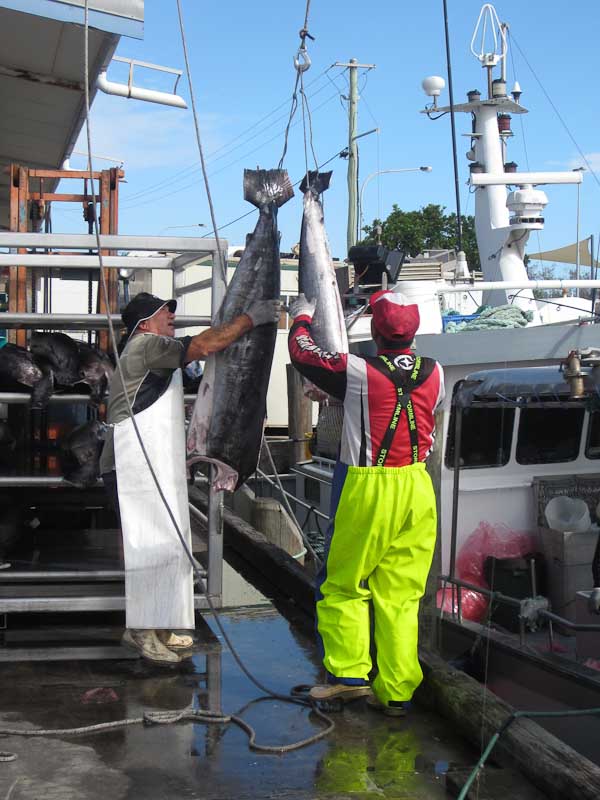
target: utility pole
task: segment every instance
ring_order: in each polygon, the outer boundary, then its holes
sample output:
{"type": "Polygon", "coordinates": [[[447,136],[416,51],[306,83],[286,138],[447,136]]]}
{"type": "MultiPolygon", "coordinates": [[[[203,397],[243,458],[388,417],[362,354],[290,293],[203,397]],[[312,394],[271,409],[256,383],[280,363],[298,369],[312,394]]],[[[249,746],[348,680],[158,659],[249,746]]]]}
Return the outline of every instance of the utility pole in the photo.
{"type": "Polygon", "coordinates": [[[347,64],[338,62],[333,66],[349,68],[349,76],[348,119],[349,123],[348,156],[348,169],[347,174],[348,194],[347,251],[357,242],[357,206],[358,184],[358,147],[357,143],[358,101],[358,68],[370,69],[374,68],[375,64],[361,64],[353,57],[347,64]]]}

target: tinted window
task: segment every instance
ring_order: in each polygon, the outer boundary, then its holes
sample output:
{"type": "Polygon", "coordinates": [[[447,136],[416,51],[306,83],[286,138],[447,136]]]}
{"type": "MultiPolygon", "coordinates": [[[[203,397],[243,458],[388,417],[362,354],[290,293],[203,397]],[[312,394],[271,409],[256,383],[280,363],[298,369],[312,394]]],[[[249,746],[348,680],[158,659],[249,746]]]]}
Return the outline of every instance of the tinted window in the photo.
{"type": "MultiPolygon", "coordinates": [[[[461,441],[461,467],[471,468],[492,467],[504,466],[509,461],[514,419],[514,408],[468,408],[463,410],[461,441]]],[[[455,409],[452,408],[446,453],[446,465],[452,469],[454,465],[454,443],[455,409]]]]}
{"type": "Polygon", "coordinates": [[[595,411],[591,413],[586,448],[586,456],[591,459],[595,459],[600,458],[600,411],[595,411]]]}
{"type": "Polygon", "coordinates": [[[521,411],[518,435],[516,459],[518,463],[525,464],[555,463],[575,460],[578,455],[585,409],[571,408],[526,408],[521,411]]]}

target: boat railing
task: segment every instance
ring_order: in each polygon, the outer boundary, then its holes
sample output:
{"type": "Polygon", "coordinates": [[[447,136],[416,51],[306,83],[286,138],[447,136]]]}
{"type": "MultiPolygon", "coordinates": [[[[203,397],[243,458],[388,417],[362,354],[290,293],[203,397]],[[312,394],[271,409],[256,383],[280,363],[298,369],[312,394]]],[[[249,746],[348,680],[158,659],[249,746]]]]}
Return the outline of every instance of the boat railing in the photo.
{"type": "MultiPolygon", "coordinates": [[[[506,594],[479,586],[449,575],[441,575],[440,579],[444,592],[449,583],[452,587],[452,618],[458,618],[459,625],[463,623],[462,610],[462,599],[460,590],[455,592],[455,587],[476,592],[490,599],[490,613],[493,602],[511,606],[518,609],[519,637],[520,646],[524,646],[528,622],[534,624],[541,619],[548,620],[548,634],[551,653],[554,649],[554,636],[553,623],[558,624],[571,631],[600,632],[600,624],[578,623],[560,616],[550,611],[545,598],[515,598],[506,594]]],[[[440,608],[440,619],[444,617],[444,596],[440,608]]]]}

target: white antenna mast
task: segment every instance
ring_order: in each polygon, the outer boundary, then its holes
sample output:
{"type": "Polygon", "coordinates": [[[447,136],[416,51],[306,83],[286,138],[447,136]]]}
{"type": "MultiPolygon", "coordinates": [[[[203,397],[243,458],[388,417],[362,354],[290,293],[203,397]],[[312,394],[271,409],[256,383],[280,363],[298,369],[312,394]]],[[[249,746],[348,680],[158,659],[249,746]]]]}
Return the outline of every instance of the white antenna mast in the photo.
{"type": "Polygon", "coordinates": [[[494,6],[487,2],[481,9],[473,34],[471,42],[471,51],[488,73],[488,96],[492,97],[492,69],[500,62],[505,60],[507,51],[506,27],[501,23],[494,6]],[[479,46],[476,50],[476,41],[479,35],[479,46]]]}

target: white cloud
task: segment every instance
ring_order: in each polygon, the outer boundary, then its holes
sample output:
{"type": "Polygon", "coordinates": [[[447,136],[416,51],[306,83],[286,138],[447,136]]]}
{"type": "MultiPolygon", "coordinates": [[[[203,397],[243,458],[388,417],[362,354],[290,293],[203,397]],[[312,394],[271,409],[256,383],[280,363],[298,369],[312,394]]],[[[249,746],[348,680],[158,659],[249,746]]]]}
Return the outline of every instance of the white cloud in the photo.
{"type": "MultiPolygon", "coordinates": [[[[191,167],[200,164],[191,111],[164,107],[123,98],[99,96],[95,101],[92,112],[92,145],[94,154],[122,160],[125,170],[154,169],[159,168],[180,169],[185,166],[191,167]]],[[[221,121],[218,115],[208,114],[201,119],[201,133],[205,150],[210,151],[217,148],[221,142],[218,132],[221,121]]],[[[74,150],[87,152],[87,140],[84,126],[74,150]]],[[[100,161],[94,164],[96,169],[106,168],[107,162],[100,161]]]]}

